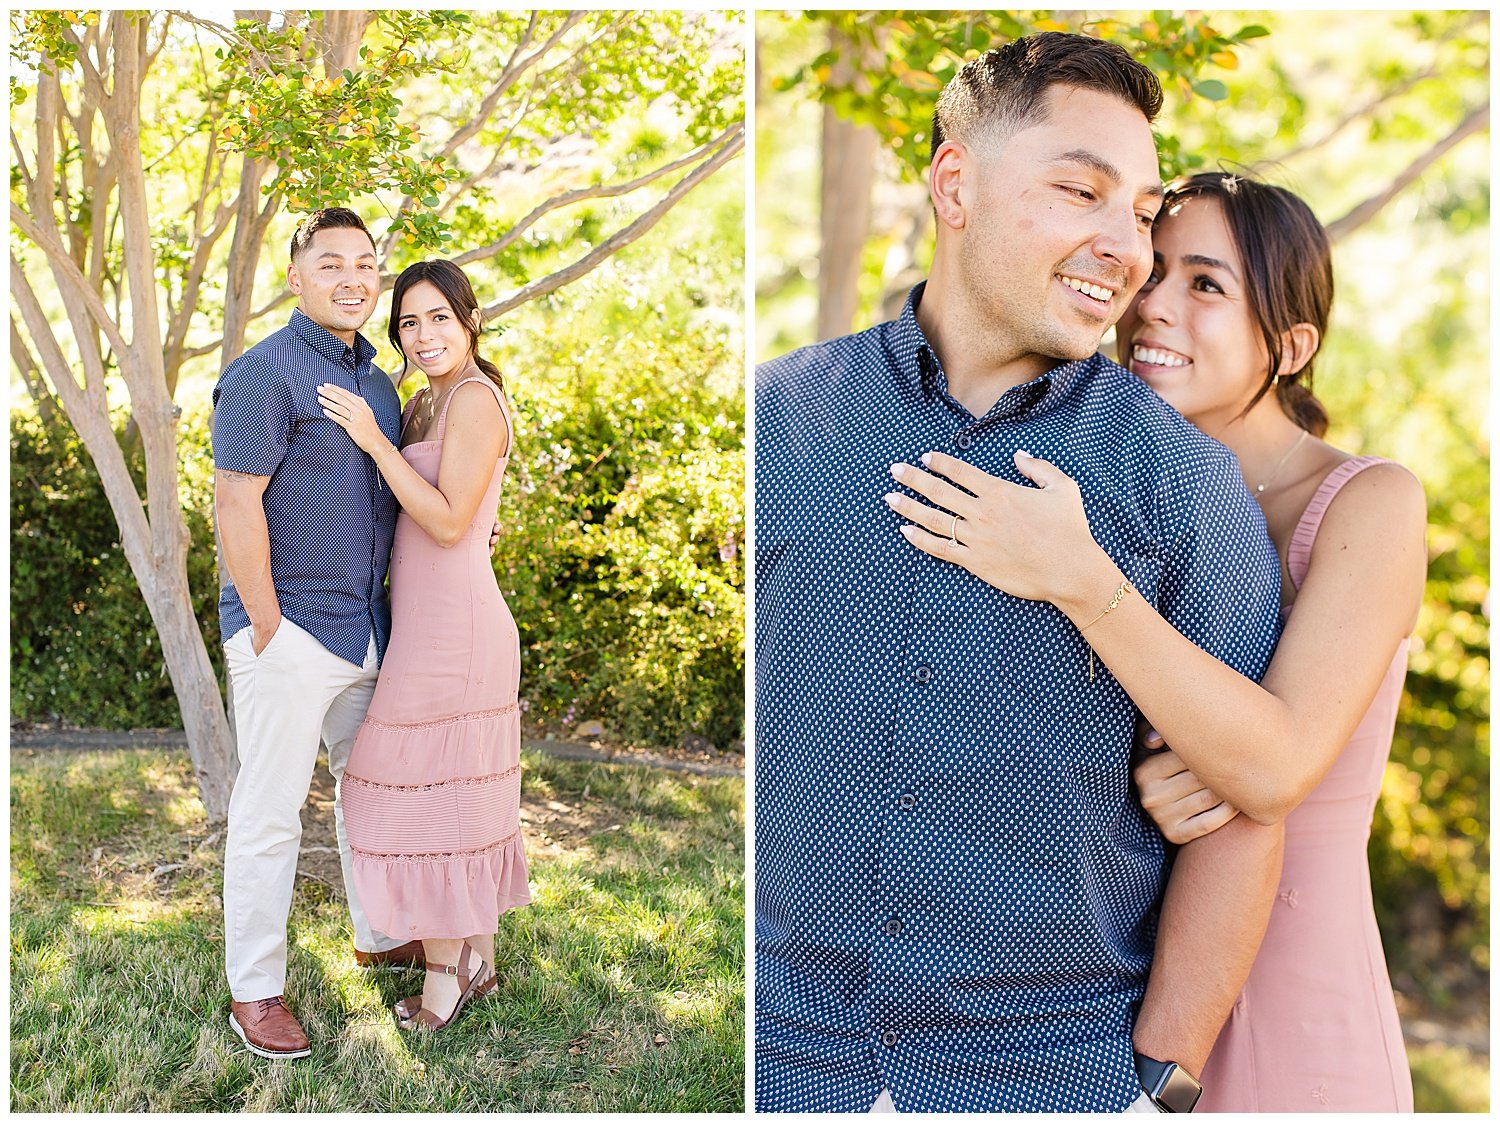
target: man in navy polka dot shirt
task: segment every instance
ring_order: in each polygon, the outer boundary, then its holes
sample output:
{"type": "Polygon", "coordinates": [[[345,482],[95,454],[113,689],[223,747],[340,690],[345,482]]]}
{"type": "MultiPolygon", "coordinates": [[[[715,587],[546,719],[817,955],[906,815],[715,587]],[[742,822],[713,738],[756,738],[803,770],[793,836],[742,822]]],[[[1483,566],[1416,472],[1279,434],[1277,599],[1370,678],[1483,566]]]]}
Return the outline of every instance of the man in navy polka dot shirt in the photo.
{"type": "Polygon", "coordinates": [[[933,269],[895,321],[786,355],[758,371],[756,396],[755,1085],[758,1110],[1190,1110],[1195,1081],[1255,955],[1279,871],[1280,832],[1238,819],[1167,858],[1163,841],[1132,795],[1129,772],[1136,709],[1069,620],[1049,604],[1013,598],[906,543],[886,502],[892,468],[936,448],[1020,485],[1012,457],[1024,448],[1077,479],[1096,536],[1140,592],[1187,636],[1248,676],[1263,675],[1278,635],[1278,563],[1234,459],[1096,349],[1151,270],[1150,227],[1163,197],[1150,122],[1162,103],[1156,78],[1117,47],[1079,36],[1046,33],[970,61],[939,99],[928,181],[938,227],[933,269]]]}
{"type": "MultiPolygon", "coordinates": [[[[372,362],[376,348],[358,332],[373,312],[380,285],[373,239],[357,215],[341,207],[309,215],[293,236],[287,280],[299,303],[288,324],[227,366],[214,391],[213,437],[217,526],[230,583],[220,593],[221,630],[235,704],[240,765],[230,803],[224,877],[226,967],[232,995],[230,1025],[252,1051],[267,1057],[306,1057],[310,1043],[285,1001],[287,926],[301,833],[300,810],[308,792],[320,741],[327,743],[330,769],[339,778],[371,697],[391,626],[386,580],[398,504],[370,459],[323,411],[316,390],[331,382],[364,396],[391,442],[399,437],[400,404],[392,380],[372,362]]],[[[420,949],[371,931],[356,895],[338,798],[334,815],[359,961],[411,962],[420,949]]]]}

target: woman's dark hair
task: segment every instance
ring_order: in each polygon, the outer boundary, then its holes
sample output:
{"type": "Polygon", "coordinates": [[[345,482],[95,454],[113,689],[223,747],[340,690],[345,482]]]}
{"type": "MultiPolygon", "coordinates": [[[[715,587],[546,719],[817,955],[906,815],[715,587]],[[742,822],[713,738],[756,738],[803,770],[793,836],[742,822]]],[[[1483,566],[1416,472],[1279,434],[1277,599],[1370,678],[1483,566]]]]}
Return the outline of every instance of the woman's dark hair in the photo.
{"type": "Polygon", "coordinates": [[[1286,189],[1227,172],[1206,172],[1178,179],[1168,186],[1162,211],[1165,215],[1174,205],[1190,198],[1207,198],[1218,202],[1243,266],[1249,306],[1270,358],[1264,384],[1245,409],[1250,410],[1267,392],[1274,392],[1284,412],[1300,427],[1321,438],[1330,422],[1325,408],[1312,393],[1313,357],[1297,372],[1274,378],[1283,358],[1283,334],[1300,322],[1316,327],[1320,345],[1326,337],[1334,289],[1330,244],[1324,229],[1305,202],[1286,189]]]}
{"type": "Polygon", "coordinates": [[[440,291],[468,336],[471,350],[477,366],[504,393],[505,387],[502,375],[497,367],[478,353],[479,329],[473,324],[473,313],[479,309],[479,303],[469,280],[460,267],[448,260],[428,260],[413,264],[399,274],[394,284],[388,335],[390,341],[403,356],[403,365],[400,377],[404,377],[409,364],[400,340],[399,325],[404,297],[410,287],[423,282],[431,283],[440,291]]]}

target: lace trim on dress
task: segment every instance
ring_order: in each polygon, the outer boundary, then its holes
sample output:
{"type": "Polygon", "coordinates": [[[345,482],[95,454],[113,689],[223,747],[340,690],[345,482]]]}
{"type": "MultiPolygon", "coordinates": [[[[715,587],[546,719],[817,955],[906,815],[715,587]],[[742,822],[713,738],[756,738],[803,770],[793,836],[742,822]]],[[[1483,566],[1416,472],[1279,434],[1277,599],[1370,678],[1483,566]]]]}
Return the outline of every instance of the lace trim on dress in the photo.
{"type": "Polygon", "coordinates": [[[437,719],[414,722],[389,722],[366,716],[365,723],[372,727],[386,730],[401,731],[436,728],[466,722],[488,720],[518,711],[518,703],[510,703],[498,708],[479,711],[437,719]]]}
{"type": "Polygon", "coordinates": [[[378,853],[351,847],[352,854],[363,859],[393,863],[437,863],[481,857],[511,846],[520,839],[522,833],[518,830],[507,837],[487,846],[476,849],[426,853],[378,853]]]}
{"type": "Polygon", "coordinates": [[[374,791],[403,792],[422,792],[454,787],[474,787],[500,781],[515,775],[519,772],[520,766],[518,764],[500,773],[471,777],[460,777],[428,784],[416,785],[402,785],[388,784],[346,774],[340,783],[374,791]]]}

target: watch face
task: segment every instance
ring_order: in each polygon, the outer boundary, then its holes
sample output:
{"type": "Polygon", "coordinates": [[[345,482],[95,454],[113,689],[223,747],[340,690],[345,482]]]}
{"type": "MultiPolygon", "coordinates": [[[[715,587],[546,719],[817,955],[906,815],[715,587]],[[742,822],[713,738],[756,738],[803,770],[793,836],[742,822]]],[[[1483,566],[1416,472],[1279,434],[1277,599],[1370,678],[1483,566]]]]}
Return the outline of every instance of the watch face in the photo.
{"type": "Polygon", "coordinates": [[[1159,1105],[1169,1111],[1176,1113],[1192,1112],[1202,1092],[1201,1084],[1176,1064],[1171,1064],[1168,1068],[1163,1082],[1155,1098],[1159,1105]]]}

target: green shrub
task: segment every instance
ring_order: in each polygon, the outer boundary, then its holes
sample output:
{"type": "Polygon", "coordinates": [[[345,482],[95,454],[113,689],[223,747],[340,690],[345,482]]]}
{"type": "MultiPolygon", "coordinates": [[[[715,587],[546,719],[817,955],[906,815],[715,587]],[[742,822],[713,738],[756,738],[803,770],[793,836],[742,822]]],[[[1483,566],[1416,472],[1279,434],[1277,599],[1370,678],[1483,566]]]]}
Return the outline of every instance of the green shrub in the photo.
{"type": "Polygon", "coordinates": [[[725,341],[703,333],[665,330],[655,334],[540,340],[535,355],[539,368],[574,372],[568,385],[540,378],[517,389],[518,446],[501,502],[502,539],[495,568],[522,635],[524,696],[532,711],[567,723],[594,717],[628,739],[664,743],[694,731],[721,746],[744,735],[744,487],[742,399],[711,390],[709,372],[738,358],[727,353],[725,341]]]}
{"type": "MultiPolygon", "coordinates": [[[[33,413],[16,410],[11,414],[11,718],[28,721],[56,721],[115,729],[179,727],[178,705],[152,621],[121,547],[118,528],[90,458],[70,424],[63,420],[47,424],[33,413]]],[[[179,463],[184,514],[194,545],[188,557],[189,579],[196,610],[216,671],[221,665],[216,604],[218,593],[211,523],[212,487],[206,417],[186,415],[180,425],[179,463]]],[[[139,484],[144,468],[139,452],[130,465],[139,484]]]]}
{"type": "Polygon", "coordinates": [[[1459,472],[1458,493],[1478,497],[1474,503],[1450,501],[1447,491],[1429,487],[1430,561],[1426,599],[1416,632],[1395,738],[1372,831],[1371,867],[1379,914],[1386,918],[1392,971],[1405,974],[1440,1007],[1471,977],[1462,966],[1487,973],[1489,966],[1489,915],[1490,731],[1487,525],[1489,513],[1482,462],[1459,472]]]}

